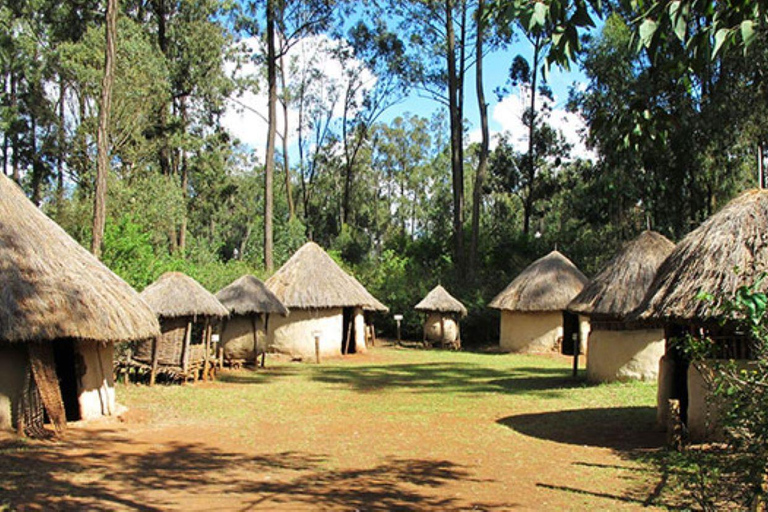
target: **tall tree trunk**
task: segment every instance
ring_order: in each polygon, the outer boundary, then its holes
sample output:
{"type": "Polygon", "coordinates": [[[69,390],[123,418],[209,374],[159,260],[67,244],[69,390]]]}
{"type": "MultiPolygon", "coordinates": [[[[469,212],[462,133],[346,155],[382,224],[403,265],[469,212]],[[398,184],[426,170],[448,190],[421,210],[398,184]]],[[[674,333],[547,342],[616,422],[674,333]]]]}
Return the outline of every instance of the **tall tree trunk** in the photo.
{"type": "Polygon", "coordinates": [[[469,268],[470,274],[474,275],[478,257],[478,250],[480,231],[480,214],[482,199],[482,191],[486,174],[489,149],[489,134],[487,108],[484,94],[483,71],[484,18],[484,0],[478,0],[476,16],[477,20],[476,53],[476,88],[481,127],[481,139],[480,150],[473,192],[471,245],[470,249],[469,268]]]}
{"type": "Polygon", "coordinates": [[[59,84],[60,92],[58,118],[58,139],[57,162],[57,175],[56,202],[57,208],[61,207],[64,195],[64,168],[66,157],[66,150],[65,146],[66,142],[65,133],[65,107],[66,85],[63,77],[60,77],[59,84]]]}
{"type": "MultiPolygon", "coordinates": [[[[167,176],[172,173],[171,158],[170,150],[168,142],[168,110],[170,106],[168,103],[162,103],[159,107],[157,122],[157,136],[160,141],[158,148],[158,158],[160,169],[162,174],[167,176]]],[[[155,16],[157,20],[157,42],[163,56],[168,60],[169,58],[169,50],[167,32],[167,11],[166,0],[151,0],[155,16]]],[[[175,245],[175,241],[171,245],[175,245]]]]}
{"type": "Polygon", "coordinates": [[[295,218],[295,206],[292,193],[288,148],[289,126],[288,90],[286,84],[286,76],[284,60],[285,49],[281,48],[280,55],[280,65],[281,87],[283,91],[283,98],[281,102],[283,113],[284,131],[283,129],[282,143],[283,163],[285,179],[285,188],[289,217],[289,222],[295,218]]]}
{"type": "Polygon", "coordinates": [[[97,137],[97,170],[95,187],[91,252],[99,259],[101,256],[106,216],[107,177],[109,169],[109,121],[114,73],[117,29],[116,25],[118,5],[116,0],[107,0],[105,31],[106,46],[105,51],[104,71],[99,109],[99,113],[97,137]]]}
{"type": "Polygon", "coordinates": [[[445,0],[446,18],[446,51],[448,78],[449,106],[449,112],[451,139],[451,159],[453,194],[453,223],[454,245],[454,264],[459,270],[459,276],[464,268],[463,215],[464,200],[463,187],[462,134],[463,129],[459,101],[459,91],[460,85],[457,70],[455,37],[453,15],[453,0],[445,0]]]}
{"type": "Polygon", "coordinates": [[[523,232],[527,235],[530,231],[530,223],[534,200],[534,193],[536,174],[536,167],[534,151],[535,145],[534,139],[536,126],[536,101],[538,78],[538,67],[542,38],[541,34],[536,34],[534,40],[534,46],[533,65],[531,71],[531,85],[530,112],[528,128],[528,189],[526,199],[524,203],[524,221],[523,232]]]}
{"type": "MultiPolygon", "coordinates": [[[[178,250],[180,255],[184,256],[186,245],[186,240],[188,220],[189,198],[188,190],[189,186],[189,181],[187,159],[187,153],[185,148],[181,148],[179,162],[181,178],[181,185],[183,201],[183,214],[179,228],[178,243],[178,250]]],[[[187,128],[188,116],[186,102],[186,98],[181,98],[179,107],[182,125],[185,132],[187,128]]]]}
{"type": "MultiPolygon", "coordinates": [[[[19,153],[19,138],[18,133],[14,130],[12,137],[12,172],[13,180],[18,184],[20,184],[19,153]]],[[[10,97],[11,107],[15,110],[17,99],[17,79],[15,73],[11,73],[11,92],[10,97]]]]}
{"type": "Polygon", "coordinates": [[[264,217],[264,265],[267,273],[272,273],[274,268],[273,259],[273,180],[276,126],[276,106],[277,98],[276,75],[275,28],[276,0],[267,0],[266,13],[267,47],[268,89],[268,130],[265,162],[264,217]]]}
{"type": "Polygon", "coordinates": [[[44,170],[43,165],[38,156],[37,145],[37,120],[32,110],[30,113],[30,154],[32,166],[32,195],[31,200],[36,206],[40,206],[42,198],[42,185],[44,178],[43,174],[44,170]]]}

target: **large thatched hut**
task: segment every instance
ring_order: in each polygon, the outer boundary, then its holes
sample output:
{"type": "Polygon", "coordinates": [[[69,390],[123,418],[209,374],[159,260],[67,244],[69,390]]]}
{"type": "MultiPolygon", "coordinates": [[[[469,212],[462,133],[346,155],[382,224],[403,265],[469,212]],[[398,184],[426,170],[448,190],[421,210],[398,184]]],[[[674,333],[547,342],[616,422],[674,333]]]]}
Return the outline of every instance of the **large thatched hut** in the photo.
{"type": "Polygon", "coordinates": [[[268,345],[270,350],[300,358],[312,357],[315,353],[315,336],[319,337],[319,354],[329,356],[366,351],[365,330],[365,311],[387,311],[386,307],[368,292],[355,278],[343,271],[321,247],[312,241],[303,246],[271,277],[266,281],[266,285],[290,311],[289,317],[274,317],[270,323],[268,334],[268,345]]]}
{"type": "Polygon", "coordinates": [[[634,314],[638,320],[663,322],[667,341],[666,351],[660,367],[658,393],[658,420],[663,425],[667,425],[668,399],[680,400],[680,413],[693,440],[702,440],[711,436],[707,424],[708,409],[707,391],[701,374],[669,340],[688,334],[696,336],[706,335],[718,342],[722,358],[747,361],[751,356],[746,340],[731,326],[721,326],[717,318],[717,305],[696,298],[700,290],[722,296],[732,296],[740,286],[754,283],[760,274],[768,270],[768,191],[753,190],[740,195],[686,236],[660,267],[646,295],[634,314]]]}
{"type": "Polygon", "coordinates": [[[115,413],[113,369],[114,343],[154,337],[159,333],[158,323],[153,313],[132,288],[108,269],[30,202],[19,188],[0,173],[0,429],[15,428],[31,435],[41,435],[45,414],[59,430],[69,420],[87,419],[115,413]]]}
{"type": "MultiPolygon", "coordinates": [[[[501,310],[500,345],[502,351],[511,352],[538,353],[556,350],[563,336],[564,315],[570,315],[566,310],[567,305],[582,289],[588,280],[571,261],[556,250],[532,263],[489,303],[489,307],[501,310]]],[[[585,338],[588,331],[588,322],[586,317],[577,318],[582,337],[585,338]]]]}
{"type": "Polygon", "coordinates": [[[640,236],[625,245],[596,277],[590,281],[568,306],[569,311],[590,317],[590,330],[587,346],[587,379],[594,382],[606,382],[618,380],[653,380],[657,378],[660,358],[664,355],[664,333],[660,325],[650,325],[628,320],[627,316],[637,307],[651,284],[658,268],[674,248],[674,244],[661,234],[651,231],[644,231],[640,236]]]}
{"type": "Polygon", "coordinates": [[[450,294],[440,284],[433,289],[413,308],[425,314],[423,329],[423,342],[440,343],[443,347],[448,346],[455,348],[460,348],[461,342],[459,319],[467,315],[467,311],[464,305],[450,294]]]}
{"type": "Polygon", "coordinates": [[[140,295],[155,313],[159,319],[162,334],[154,341],[144,341],[137,344],[133,359],[142,363],[151,365],[153,377],[156,370],[176,379],[187,380],[207,376],[207,371],[212,360],[211,345],[212,322],[226,316],[230,313],[216,298],[194,279],[180,272],[167,272],[156,281],[143,290],[140,295]]]}
{"type": "Polygon", "coordinates": [[[224,322],[221,332],[221,338],[222,358],[229,364],[241,364],[247,361],[256,361],[259,355],[263,356],[266,352],[266,333],[268,328],[270,315],[277,315],[288,316],[288,310],[263,282],[251,275],[244,275],[216,293],[216,297],[229,311],[230,315],[224,322]]]}

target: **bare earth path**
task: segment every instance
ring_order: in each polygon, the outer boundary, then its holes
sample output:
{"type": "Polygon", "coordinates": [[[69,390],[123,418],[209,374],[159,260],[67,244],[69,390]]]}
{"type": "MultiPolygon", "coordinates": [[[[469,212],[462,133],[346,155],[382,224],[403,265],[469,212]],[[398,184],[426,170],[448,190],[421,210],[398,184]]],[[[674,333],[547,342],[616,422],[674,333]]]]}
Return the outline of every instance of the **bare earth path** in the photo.
{"type": "Polygon", "coordinates": [[[0,437],[0,510],[281,510],[552,510],[639,509],[653,503],[660,476],[638,458],[661,445],[664,437],[653,429],[653,384],[588,385],[570,380],[566,358],[378,349],[369,354],[319,365],[280,363],[260,372],[242,371],[225,373],[218,382],[185,386],[118,386],[118,398],[131,409],[120,421],[114,419],[72,427],[61,442],[35,442],[0,437]]]}

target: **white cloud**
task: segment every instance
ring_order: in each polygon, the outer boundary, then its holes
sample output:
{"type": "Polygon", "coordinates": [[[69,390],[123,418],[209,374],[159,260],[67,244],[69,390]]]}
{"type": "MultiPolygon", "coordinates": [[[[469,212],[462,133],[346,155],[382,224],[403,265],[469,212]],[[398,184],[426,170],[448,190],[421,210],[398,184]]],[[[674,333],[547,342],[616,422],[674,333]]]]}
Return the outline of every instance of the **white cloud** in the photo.
{"type": "MultiPolygon", "coordinates": [[[[307,83],[305,94],[318,98],[324,109],[332,109],[331,114],[334,119],[343,117],[343,92],[350,82],[350,76],[358,76],[362,84],[356,99],[360,101],[365,90],[372,88],[376,80],[375,76],[353,57],[343,61],[335,53],[345,49],[342,42],[333,40],[324,35],[303,38],[291,48],[284,60],[288,70],[288,82],[296,85],[303,81],[307,83]]],[[[259,84],[258,92],[249,91],[231,98],[221,123],[244,144],[250,147],[261,161],[265,155],[268,127],[268,100],[265,80],[261,74],[262,69],[248,61],[236,74],[239,78],[257,79],[259,84]]],[[[294,149],[298,136],[299,112],[295,105],[290,107],[288,112],[289,134],[289,146],[294,149]]],[[[279,149],[282,143],[280,136],[284,130],[282,105],[278,104],[277,115],[278,136],[275,143],[279,149]]],[[[262,52],[261,43],[256,37],[242,41],[254,55],[262,52]]],[[[304,134],[308,133],[305,125],[304,134]]]]}
{"type": "MultiPolygon", "coordinates": [[[[520,90],[517,94],[509,95],[493,107],[491,117],[500,127],[500,132],[507,132],[512,135],[509,141],[517,151],[527,151],[528,143],[527,128],[523,123],[523,115],[530,102],[530,96],[525,90],[520,90]]],[[[587,129],[583,118],[577,113],[570,112],[545,98],[540,97],[536,100],[542,104],[545,100],[552,109],[546,120],[551,127],[561,132],[567,143],[572,146],[571,155],[577,158],[596,160],[597,155],[586,147],[582,134],[587,129]]]]}

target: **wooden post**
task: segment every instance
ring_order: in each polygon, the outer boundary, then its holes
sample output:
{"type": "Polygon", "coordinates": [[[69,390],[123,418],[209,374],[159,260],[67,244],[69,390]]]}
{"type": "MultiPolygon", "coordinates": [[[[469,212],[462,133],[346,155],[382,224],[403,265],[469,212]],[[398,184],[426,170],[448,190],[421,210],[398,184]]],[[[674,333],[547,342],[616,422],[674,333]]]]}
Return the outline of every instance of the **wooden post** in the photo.
{"type": "Polygon", "coordinates": [[[346,336],[345,346],[344,346],[342,355],[347,355],[349,352],[350,339],[352,330],[352,322],[354,322],[354,312],[349,322],[347,331],[346,336]]]}
{"type": "Polygon", "coordinates": [[[319,347],[320,335],[317,331],[314,334],[315,349],[316,359],[316,363],[319,364],[321,363],[320,356],[320,349],[319,347]]]}
{"type": "Polygon", "coordinates": [[[210,332],[211,326],[210,317],[206,317],[204,328],[204,354],[203,381],[207,381],[208,377],[210,358],[210,332]]]}
{"type": "Polygon", "coordinates": [[[192,327],[192,321],[189,321],[186,328],[185,335],[183,350],[182,355],[182,371],[184,375],[184,382],[186,382],[189,363],[189,352],[191,339],[192,327]]]}
{"type": "Polygon", "coordinates": [[[457,329],[457,344],[456,349],[459,350],[461,349],[461,344],[462,340],[461,339],[460,320],[461,316],[457,314],[455,318],[456,325],[457,329]]]}
{"type": "Polygon", "coordinates": [[[578,374],[578,365],[580,350],[580,342],[578,333],[574,333],[570,336],[572,337],[573,348],[574,354],[572,376],[574,378],[576,378],[578,374]]]}
{"type": "Polygon", "coordinates": [[[252,324],[252,334],[254,346],[254,370],[258,369],[259,365],[259,360],[258,362],[259,356],[258,352],[257,331],[256,320],[255,316],[251,316],[252,324]]]}
{"type": "Polygon", "coordinates": [[[444,316],[441,312],[440,315],[440,335],[441,349],[445,349],[445,331],[444,320],[444,316]]]}
{"type": "Polygon", "coordinates": [[[158,364],[159,354],[159,337],[154,337],[152,343],[152,356],[151,367],[150,380],[149,385],[152,386],[155,384],[156,377],[158,364]]]}
{"type": "Polygon", "coordinates": [[[263,313],[262,316],[264,326],[265,340],[265,345],[264,349],[261,354],[261,368],[265,368],[266,353],[267,347],[266,348],[267,342],[268,331],[269,319],[269,313],[263,313]]]}

